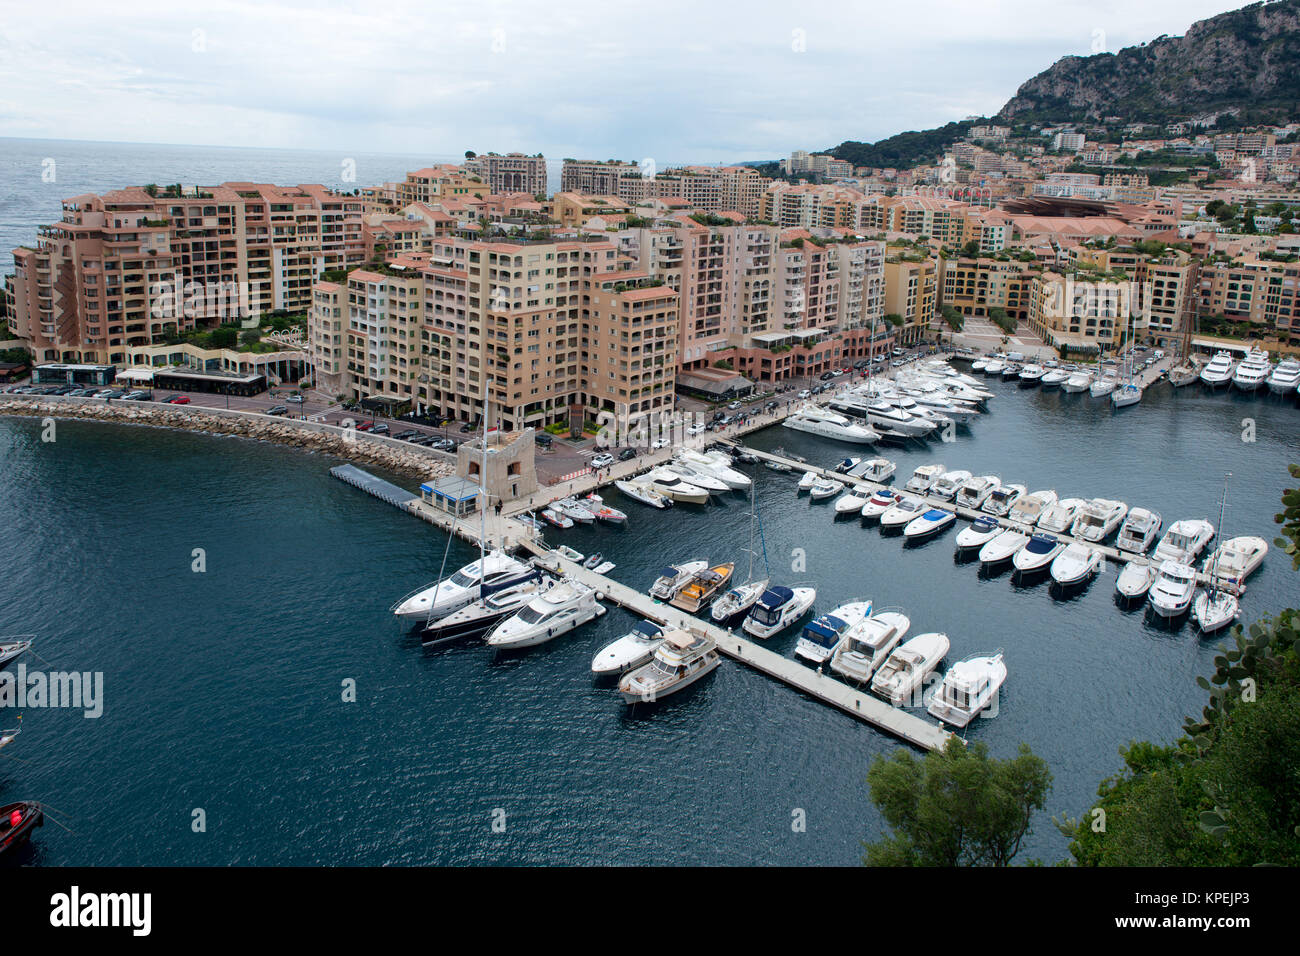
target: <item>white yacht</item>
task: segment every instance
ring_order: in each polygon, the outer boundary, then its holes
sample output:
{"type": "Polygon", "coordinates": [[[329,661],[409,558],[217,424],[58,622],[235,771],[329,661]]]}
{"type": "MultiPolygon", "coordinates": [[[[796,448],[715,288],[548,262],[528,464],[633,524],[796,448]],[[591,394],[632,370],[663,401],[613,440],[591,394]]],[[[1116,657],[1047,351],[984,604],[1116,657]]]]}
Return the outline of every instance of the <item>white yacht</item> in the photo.
{"type": "Polygon", "coordinates": [[[968,424],[981,413],[974,405],[956,398],[946,391],[928,383],[925,387],[910,385],[902,389],[904,395],[913,400],[919,407],[938,414],[958,424],[968,424]]]}
{"type": "Polygon", "coordinates": [[[929,490],[929,495],[936,498],[947,501],[953,501],[961,485],[971,477],[971,472],[963,470],[955,470],[946,472],[936,480],[929,490]]]}
{"type": "Polygon", "coordinates": [[[848,476],[859,478],[881,484],[885,484],[896,473],[896,464],[891,460],[884,458],[872,458],[864,461],[847,471],[848,476]]]}
{"type": "Polygon", "coordinates": [[[964,728],[983,710],[993,702],[1008,673],[1001,651],[991,656],[974,656],[954,664],[948,671],[932,697],[927,709],[932,716],[955,727],[964,728]]]}
{"type": "Polygon", "coordinates": [[[903,535],[907,541],[920,542],[944,531],[956,521],[956,517],[953,512],[941,509],[929,509],[914,518],[904,528],[903,535]]]}
{"type": "Polygon", "coordinates": [[[1114,372],[1108,371],[1099,378],[1094,379],[1089,388],[1090,395],[1095,398],[1100,398],[1109,396],[1119,384],[1114,372]]]}
{"type": "Polygon", "coordinates": [[[1228,590],[1197,590],[1192,607],[1192,617],[1203,634],[1212,634],[1234,623],[1239,615],[1239,599],[1228,590]]]}
{"type": "Polygon", "coordinates": [[[1094,378],[1093,373],[1086,371],[1078,371],[1070,375],[1061,385],[1063,391],[1067,393],[1076,394],[1088,390],[1093,382],[1094,378]]]}
{"type": "Polygon", "coordinates": [[[677,452],[677,458],[682,462],[724,483],[731,490],[748,490],[752,484],[752,479],[730,466],[730,459],[715,453],[701,453],[686,448],[677,452]]]}
{"type": "Polygon", "coordinates": [[[1072,372],[1063,368],[1058,368],[1047,372],[1041,377],[1041,384],[1044,389],[1054,388],[1059,386],[1063,387],[1065,383],[1072,377],[1072,372]]]}
{"type": "Polygon", "coordinates": [[[543,591],[555,585],[554,578],[544,577],[537,569],[530,569],[528,574],[481,587],[480,597],[456,611],[428,622],[421,634],[421,644],[430,645],[480,635],[502,620],[518,611],[543,591]]]}
{"type": "Polygon", "coordinates": [[[1268,544],[1262,537],[1241,536],[1229,539],[1216,548],[1204,561],[1203,570],[1209,575],[1211,583],[1221,588],[1228,588],[1239,592],[1244,589],[1246,578],[1259,567],[1268,550],[1268,544]]]}
{"type": "Polygon", "coordinates": [[[1162,528],[1162,518],[1159,513],[1149,509],[1134,507],[1123,522],[1116,540],[1117,550],[1138,554],[1145,554],[1156,540],[1162,528]]]}
{"type": "Polygon", "coordinates": [[[655,469],[642,476],[642,480],[649,485],[652,490],[677,502],[696,504],[708,504],[711,492],[686,480],[680,475],[666,469],[655,469]]]}
{"type": "Polygon", "coordinates": [[[809,491],[810,498],[815,501],[822,500],[836,496],[844,489],[845,485],[841,481],[825,478],[819,478],[812,486],[809,491]]]}
{"type": "Polygon", "coordinates": [[[821,615],[805,626],[795,648],[796,655],[817,664],[825,663],[837,647],[844,632],[868,616],[872,610],[872,601],[853,601],[839,606],[829,613],[821,615]]]}
{"type": "Polygon", "coordinates": [[[863,464],[863,458],[850,456],[844,458],[833,467],[835,472],[843,474],[848,474],[863,464]]]}
{"type": "Polygon", "coordinates": [[[832,505],[836,516],[860,515],[862,507],[869,502],[870,496],[857,489],[853,489],[841,495],[832,505]]]}
{"type": "Polygon", "coordinates": [[[1279,362],[1270,375],[1267,381],[1268,389],[1275,394],[1290,394],[1296,392],[1300,385],[1300,360],[1287,358],[1279,362]]]}
{"type": "Polygon", "coordinates": [[[1023,387],[1031,387],[1039,385],[1046,373],[1046,369],[1039,365],[1035,364],[1027,364],[1020,371],[1018,376],[1019,384],[1023,387]]]}
{"type": "Polygon", "coordinates": [[[852,422],[849,418],[831,411],[812,405],[807,405],[783,421],[785,427],[836,440],[861,444],[872,444],[879,436],[872,428],[852,422]]]}
{"type": "Polygon", "coordinates": [[[1000,522],[995,517],[988,515],[980,515],[971,524],[960,531],[955,540],[956,546],[959,552],[970,551],[982,547],[1001,533],[1003,529],[1000,522]]]}
{"type": "Polygon", "coordinates": [[[649,591],[651,597],[666,603],[672,600],[678,592],[693,580],[696,574],[708,568],[708,561],[698,560],[675,566],[669,566],[662,569],[649,591]]]}
{"type": "Polygon", "coordinates": [[[987,363],[983,369],[985,376],[1000,376],[1006,366],[1006,362],[1000,358],[995,358],[987,363]]]}
{"type": "Polygon", "coordinates": [[[946,467],[942,464],[930,464],[919,466],[905,484],[905,490],[918,494],[927,494],[936,480],[944,474],[946,467]]]}
{"type": "Polygon", "coordinates": [[[1116,591],[1124,600],[1135,600],[1145,596],[1154,582],[1157,572],[1154,566],[1137,561],[1128,561],[1119,573],[1116,586],[1116,591]]]}
{"type": "Polygon", "coordinates": [[[1013,556],[1013,568],[1015,573],[1025,575],[1048,568],[1059,554],[1064,550],[1066,545],[1055,536],[1040,531],[1033,534],[1025,545],[1013,556]]]}
{"type": "Polygon", "coordinates": [[[482,584],[494,585],[526,576],[532,572],[531,566],[512,557],[504,551],[492,550],[478,560],[463,567],[444,580],[413,592],[394,604],[391,609],[394,615],[402,620],[428,622],[456,611],[478,599],[482,584]]]}
{"type": "Polygon", "coordinates": [[[487,645],[498,650],[523,648],[542,644],[575,628],[605,613],[605,609],[596,599],[595,591],[580,582],[566,579],[541,593],[520,610],[495,626],[486,637],[487,645]]]}
{"type": "Polygon", "coordinates": [[[816,598],[816,588],[775,586],[767,589],[756,603],[743,623],[743,630],[754,637],[762,639],[772,637],[797,621],[812,605],[816,598]]]}
{"type": "Polygon", "coordinates": [[[1012,528],[1003,531],[984,545],[981,549],[978,556],[981,566],[986,569],[994,568],[1011,559],[1030,542],[1031,535],[1027,532],[1012,528]]]}
{"type": "Polygon", "coordinates": [[[702,469],[681,460],[675,460],[662,466],[660,470],[676,476],[694,486],[714,494],[720,494],[730,490],[730,486],[725,481],[706,472],[702,469]]]}
{"type": "Polygon", "coordinates": [[[895,706],[903,706],[913,701],[919,704],[924,680],[936,669],[948,652],[950,645],[948,637],[941,633],[926,633],[910,639],[896,648],[874,674],[871,684],[871,690],[884,697],[895,706]]]}
{"type": "Polygon", "coordinates": [[[665,631],[663,642],[656,649],[650,662],[625,674],[619,682],[619,692],[626,703],[653,702],[685,688],[716,668],[721,660],[714,641],[707,637],[678,629],[665,631]]]}
{"type": "Polygon", "coordinates": [[[594,523],[596,519],[595,513],[585,505],[571,497],[558,500],[552,503],[551,508],[568,517],[578,524],[589,525],[594,523]]]}
{"type": "Polygon", "coordinates": [[[1172,523],[1154,551],[1153,558],[1154,562],[1173,561],[1184,564],[1192,564],[1197,560],[1214,536],[1215,532],[1214,526],[1207,519],[1185,519],[1172,523]]]}
{"type": "Polygon", "coordinates": [[[1266,384],[1272,370],[1267,352],[1259,349],[1251,349],[1233,372],[1232,383],[1236,388],[1249,392],[1257,391],[1261,387],[1266,384]]]}
{"type": "Polygon", "coordinates": [[[872,426],[885,430],[887,434],[904,437],[923,437],[935,430],[935,424],[927,419],[919,418],[899,409],[884,401],[879,401],[870,404],[867,408],[867,419],[872,426]]]}
{"type": "Polygon", "coordinates": [[[1090,501],[1080,510],[1071,528],[1071,535],[1086,541],[1100,544],[1116,531],[1127,514],[1128,508],[1124,502],[1098,498],[1090,501]]]}
{"type": "Polygon", "coordinates": [[[1021,497],[1027,493],[1026,485],[1014,484],[1005,484],[993,489],[989,496],[982,505],[981,510],[999,517],[1008,516],[1012,508],[1021,497]]]}
{"type": "Polygon", "coordinates": [[[1031,494],[1024,494],[1018,497],[1012,506],[1007,518],[1012,522],[1034,527],[1047,509],[1054,505],[1057,501],[1056,491],[1048,489],[1035,492],[1031,494]]]}
{"type": "Polygon", "coordinates": [[[846,631],[831,658],[831,670],[857,683],[864,683],[868,680],[905,636],[910,626],[910,619],[898,609],[891,609],[874,613],[846,631]]]}
{"type": "Polygon", "coordinates": [[[956,497],[956,503],[960,506],[975,510],[979,509],[984,503],[1000,485],[1000,480],[997,476],[986,475],[984,476],[973,476],[965,481],[958,490],[956,497]]]}
{"type": "Polygon", "coordinates": [[[1064,534],[1071,528],[1079,513],[1087,503],[1084,499],[1072,498],[1058,500],[1046,509],[1038,520],[1037,527],[1043,531],[1058,534],[1064,534]]]}
{"type": "Polygon", "coordinates": [[[883,530],[897,530],[903,528],[914,519],[922,515],[928,510],[928,506],[918,499],[910,497],[904,497],[880,516],[880,525],[883,530]]]}
{"type": "Polygon", "coordinates": [[[731,588],[713,602],[709,613],[713,621],[723,627],[738,621],[748,613],[766,590],[769,583],[767,579],[755,580],[731,588]]]}
{"type": "Polygon", "coordinates": [[[820,475],[814,471],[806,471],[801,477],[797,487],[797,493],[808,492],[820,479],[820,475]]]}
{"type": "Polygon", "coordinates": [[[670,507],[673,503],[672,499],[662,494],[646,483],[628,480],[617,480],[613,483],[619,491],[626,496],[643,504],[660,509],[670,507]]]}
{"type": "Polygon", "coordinates": [[[1219,351],[1201,371],[1200,376],[1202,383],[1211,388],[1217,388],[1225,386],[1231,381],[1235,367],[1232,354],[1226,351],[1219,351]]]}
{"type": "Polygon", "coordinates": [[[664,628],[647,620],[639,620],[630,631],[600,649],[593,658],[591,668],[595,675],[619,674],[648,662],[664,639],[664,628]]]}
{"type": "Polygon", "coordinates": [[[1089,579],[1100,571],[1104,560],[1100,551],[1093,547],[1077,542],[1070,544],[1055,557],[1050,567],[1051,578],[1060,586],[1067,587],[1081,583],[1089,579]]]}
{"type": "Polygon", "coordinates": [[[1196,583],[1196,572],[1192,567],[1173,560],[1167,560],[1160,564],[1156,579],[1151,586],[1148,595],[1148,600],[1154,612],[1163,618],[1174,618],[1188,611],[1193,599],[1196,583]]]}
{"type": "Polygon", "coordinates": [[[882,489],[875,492],[861,510],[861,518],[868,520],[878,519],[902,500],[902,495],[891,489],[882,489]]]}

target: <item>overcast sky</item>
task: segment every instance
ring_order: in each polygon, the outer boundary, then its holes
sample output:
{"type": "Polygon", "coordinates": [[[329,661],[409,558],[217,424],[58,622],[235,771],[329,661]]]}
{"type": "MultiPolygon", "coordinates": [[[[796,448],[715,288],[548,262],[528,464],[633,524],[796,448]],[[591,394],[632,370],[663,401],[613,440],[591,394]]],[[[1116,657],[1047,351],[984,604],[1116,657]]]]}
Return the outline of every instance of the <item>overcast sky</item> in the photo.
{"type": "Polygon", "coordinates": [[[385,0],[379,3],[210,0],[200,3],[89,2],[25,3],[0,0],[0,136],[457,154],[465,149],[541,151],[553,158],[654,158],[659,162],[719,162],[776,157],[797,148],[824,149],[847,139],[867,140],[998,110],[1023,81],[1065,55],[1087,55],[1185,31],[1193,21],[1242,5],[1228,0],[892,2],[725,0],[385,0]]]}

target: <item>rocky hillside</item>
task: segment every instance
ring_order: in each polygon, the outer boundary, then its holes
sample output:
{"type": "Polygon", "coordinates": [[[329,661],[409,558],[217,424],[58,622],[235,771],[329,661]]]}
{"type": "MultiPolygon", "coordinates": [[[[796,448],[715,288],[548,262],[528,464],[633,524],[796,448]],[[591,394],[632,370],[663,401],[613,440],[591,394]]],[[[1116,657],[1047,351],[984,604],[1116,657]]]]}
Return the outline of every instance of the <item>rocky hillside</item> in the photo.
{"type": "Polygon", "coordinates": [[[1068,56],[1024,84],[998,115],[999,120],[1010,122],[1063,122],[1119,116],[1126,121],[1164,123],[1185,120],[1232,109],[1246,109],[1288,119],[1300,116],[1300,0],[1276,0],[1255,4],[1195,23],[1183,37],[1162,37],[1141,46],[1086,57],[1068,56]]]}

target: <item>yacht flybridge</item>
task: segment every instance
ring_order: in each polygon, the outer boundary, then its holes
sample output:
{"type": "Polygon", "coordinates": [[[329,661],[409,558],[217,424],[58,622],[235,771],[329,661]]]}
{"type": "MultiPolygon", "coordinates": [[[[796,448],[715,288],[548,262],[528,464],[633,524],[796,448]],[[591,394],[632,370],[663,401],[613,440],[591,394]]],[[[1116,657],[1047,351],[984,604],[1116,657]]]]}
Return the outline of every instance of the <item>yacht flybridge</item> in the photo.
{"type": "Polygon", "coordinates": [[[939,478],[945,473],[945,466],[941,464],[928,464],[917,467],[905,485],[905,490],[918,494],[926,494],[935,482],[939,478]]]}
{"type": "Polygon", "coordinates": [[[805,406],[782,422],[785,427],[836,440],[860,444],[869,444],[877,440],[878,434],[871,428],[865,425],[853,423],[849,418],[811,404],[805,406]]]}
{"type": "Polygon", "coordinates": [[[831,658],[830,666],[833,671],[857,683],[865,683],[884,662],[905,636],[910,626],[910,619],[897,608],[873,613],[846,631],[831,658]]]}
{"type": "Polygon", "coordinates": [[[1272,371],[1267,352],[1259,349],[1251,349],[1235,370],[1232,377],[1232,383],[1236,388],[1249,392],[1254,392],[1265,384],[1272,371]]]}
{"type": "Polygon", "coordinates": [[[491,588],[510,581],[522,580],[532,573],[533,568],[500,550],[492,550],[478,560],[463,567],[447,578],[411,593],[392,606],[393,615],[405,621],[430,622],[459,610],[479,598],[484,583],[491,588]]]}
{"type": "Polygon", "coordinates": [[[1085,541],[1096,543],[1101,543],[1116,531],[1128,512],[1128,506],[1123,502],[1098,498],[1090,501],[1081,509],[1071,528],[1072,535],[1085,541]]]}
{"type": "Polygon", "coordinates": [[[771,637],[793,624],[811,607],[816,598],[816,590],[811,587],[797,587],[773,586],[766,589],[743,623],[743,630],[755,638],[765,639],[771,637]]]}
{"type": "Polygon", "coordinates": [[[824,664],[833,654],[845,632],[872,612],[872,601],[851,602],[840,605],[827,614],[821,615],[805,626],[795,648],[796,655],[817,664],[824,664]]]}
{"type": "Polygon", "coordinates": [[[873,691],[882,696],[895,706],[903,706],[911,702],[914,695],[919,695],[926,677],[938,667],[950,648],[950,642],[947,636],[941,633],[928,633],[912,638],[895,649],[875,673],[870,686],[873,691]]]}
{"type": "Polygon", "coordinates": [[[1225,386],[1231,381],[1235,367],[1232,355],[1226,351],[1219,351],[1201,371],[1200,376],[1202,383],[1211,388],[1217,388],[1225,386]]]}
{"type": "Polygon", "coordinates": [[[946,723],[959,728],[965,728],[975,716],[994,702],[998,691],[1006,679],[1007,671],[1001,651],[991,656],[974,656],[954,664],[944,677],[927,708],[930,714],[946,723]]]}
{"type": "Polygon", "coordinates": [[[1011,522],[1026,525],[1030,527],[1035,526],[1046,510],[1057,502],[1057,496],[1055,491],[1050,489],[1019,496],[1011,507],[1008,518],[1011,522]]]}
{"type": "Polygon", "coordinates": [[[1173,522],[1155,550],[1153,556],[1154,561],[1173,561],[1185,564],[1192,564],[1197,560],[1214,536],[1215,532],[1214,526],[1207,519],[1187,519],[1173,522]]]}
{"type": "Polygon", "coordinates": [[[1116,541],[1116,549],[1136,554],[1145,554],[1156,540],[1162,527],[1162,516],[1153,510],[1133,507],[1124,521],[1116,541]]]}
{"type": "Polygon", "coordinates": [[[708,637],[680,629],[666,630],[650,662],[625,674],[619,682],[619,692],[627,704],[650,703],[677,692],[692,684],[720,665],[720,656],[714,641],[708,637]]]}
{"type": "Polygon", "coordinates": [[[1188,611],[1192,603],[1196,582],[1196,572],[1192,567],[1173,560],[1167,560],[1160,564],[1157,576],[1148,593],[1148,601],[1154,612],[1164,618],[1175,618],[1188,611]]]}
{"type": "Polygon", "coordinates": [[[1084,499],[1074,498],[1060,499],[1046,509],[1038,521],[1038,528],[1043,531],[1058,534],[1063,534],[1069,531],[1080,512],[1087,503],[1084,499]]]}

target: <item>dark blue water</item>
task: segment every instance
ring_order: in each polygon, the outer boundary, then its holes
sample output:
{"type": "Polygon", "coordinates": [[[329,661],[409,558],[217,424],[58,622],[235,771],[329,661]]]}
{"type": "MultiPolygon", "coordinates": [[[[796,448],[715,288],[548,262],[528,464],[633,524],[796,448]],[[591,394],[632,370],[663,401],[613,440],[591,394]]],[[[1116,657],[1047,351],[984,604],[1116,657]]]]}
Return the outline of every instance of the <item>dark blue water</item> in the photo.
{"type": "MultiPolygon", "coordinates": [[[[331,459],[258,443],[123,426],[61,422],[55,444],[41,443],[39,422],[0,418],[0,630],[38,635],[36,649],[52,668],[104,671],[106,710],[98,721],[67,711],[27,710],[20,739],[0,754],[0,801],[42,799],[74,833],[47,823],[25,860],[42,864],[583,863],[853,864],[880,825],[863,783],[871,758],[899,745],[871,728],[729,661],[704,682],[654,708],[628,712],[612,689],[589,678],[590,654],[632,622],[622,609],[534,651],[494,660],[480,645],[428,651],[392,624],[389,603],[438,574],[446,540],[434,529],[327,476],[331,459]],[[357,680],[358,702],[341,702],[344,679],[357,680]],[[193,809],[206,811],[207,833],[191,832],[193,809]],[[206,549],[206,573],[191,571],[193,549],[206,549]],[[806,811],[807,833],[791,832],[793,810],[806,811]],[[494,810],[505,811],[505,833],[492,830],[494,810]]],[[[1048,816],[1087,810],[1099,780],[1118,769],[1117,747],[1132,739],[1171,740],[1203,698],[1193,679],[1209,671],[1216,642],[1200,638],[1190,624],[1163,630],[1113,604],[1113,568],[1070,601],[953,563],[951,534],[915,549],[795,496],[794,478],[755,468],[766,553],[779,580],[816,582],[820,610],[857,595],[907,610],[914,632],[947,631],[954,658],[1003,647],[1010,671],[997,719],[976,721],[969,733],[1006,757],[1024,740],[1049,762],[1057,781],[1026,854],[1053,861],[1067,853],[1048,816]],[[805,549],[807,571],[789,571],[794,548],[805,549]]],[[[1107,496],[1158,509],[1166,519],[1217,515],[1223,471],[1233,471],[1226,531],[1273,536],[1272,516],[1300,446],[1294,402],[1152,388],[1141,406],[1115,414],[1099,401],[998,385],[992,412],[952,444],[892,453],[902,475],[932,459],[1071,496],[1107,496]],[[1256,442],[1240,441],[1242,418],[1256,420],[1256,442]]],[[[656,512],[627,501],[630,529],[551,532],[550,537],[619,562],[612,576],[644,588],[662,563],[699,557],[745,561],[747,499],[736,497],[721,505],[656,512]]],[[[1245,619],[1295,604],[1297,579],[1282,556],[1272,552],[1242,601],[1245,619]]],[[[828,464],[848,448],[776,426],[752,439],[828,464]]],[[[458,567],[474,553],[456,542],[448,562],[458,567]]],[[[793,634],[769,642],[789,654],[793,634]]]]}

